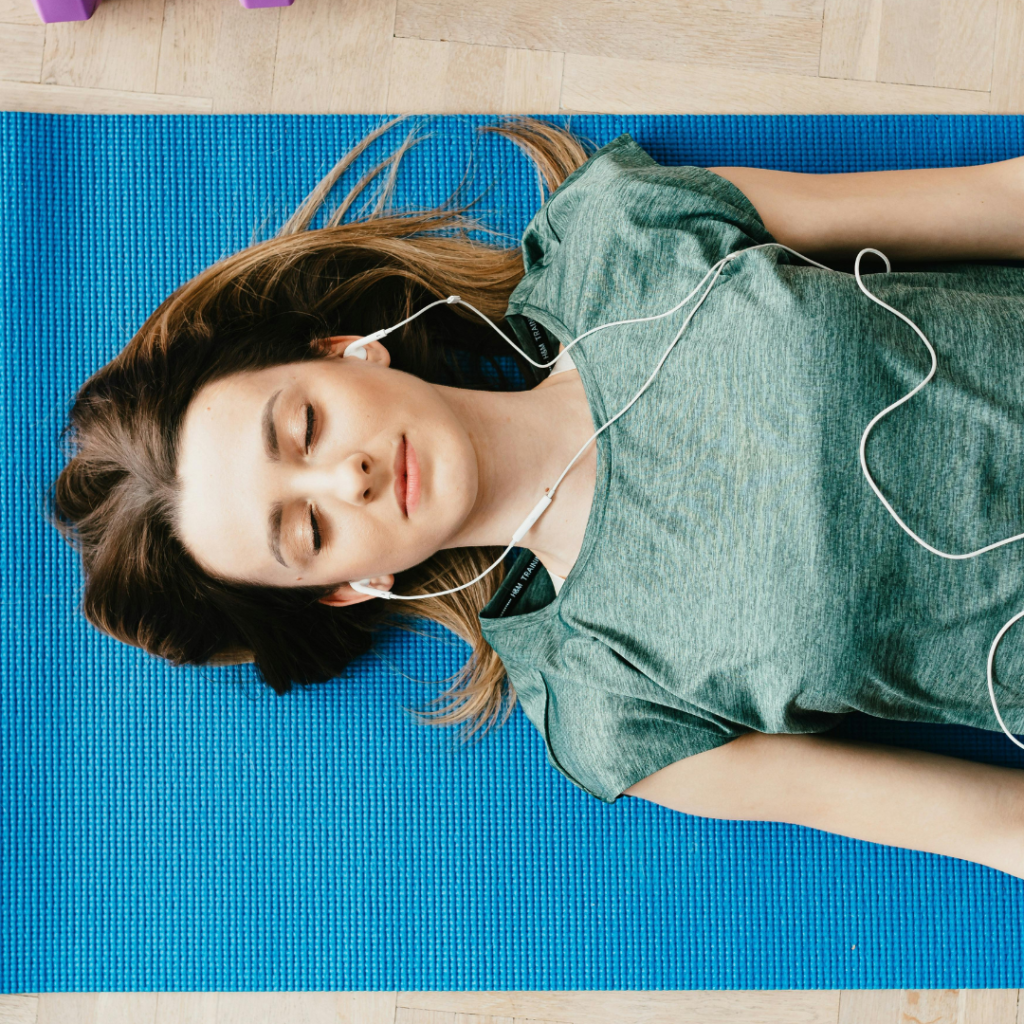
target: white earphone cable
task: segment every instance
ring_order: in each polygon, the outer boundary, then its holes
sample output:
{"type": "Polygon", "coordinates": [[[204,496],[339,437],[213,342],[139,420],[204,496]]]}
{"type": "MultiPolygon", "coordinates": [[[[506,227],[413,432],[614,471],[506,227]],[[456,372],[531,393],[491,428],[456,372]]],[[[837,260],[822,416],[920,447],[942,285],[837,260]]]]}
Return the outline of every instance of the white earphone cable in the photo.
{"type": "MultiPolygon", "coordinates": [[[[885,263],[887,273],[891,270],[890,260],[877,249],[864,249],[856,256],[854,271],[857,283],[863,293],[874,302],[908,324],[925,344],[931,357],[932,364],[928,374],[916,387],[874,417],[863,432],[860,444],[860,460],[863,473],[872,489],[896,523],[918,544],[936,556],[950,560],[962,560],[971,559],[998,548],[1024,539],[1024,532],[966,553],[950,553],[939,550],[921,538],[900,518],[873,479],[868,469],[866,457],[866,445],[871,431],[877,423],[889,413],[909,400],[931,381],[937,371],[937,355],[933,346],[920,328],[904,314],[879,298],[867,289],[860,275],[860,261],[866,253],[878,255],[885,263]]],[[[989,650],[986,669],[988,693],[997,722],[1004,733],[1016,747],[1024,749],[1024,745],[1008,728],[1001,714],[995,693],[994,664],[996,651],[1004,635],[1017,622],[1024,617],[1024,609],[1005,623],[996,636],[989,650]]]]}
{"type": "MultiPolygon", "coordinates": [[[[350,583],[357,592],[390,600],[420,600],[452,594],[471,586],[495,569],[549,507],[561,482],[598,436],[627,412],[652,384],[670,354],[722,275],[726,266],[746,253],[769,248],[781,249],[816,267],[834,273],[839,272],[781,243],[763,243],[732,252],[712,266],[693,290],[671,308],[658,314],[609,322],[590,329],[572,340],[559,355],[568,352],[583,339],[608,328],[660,320],[678,311],[704,288],[645,383],[623,408],[601,426],[579,450],[552,486],[548,488],[515,533],[510,543],[495,562],[471,581],[454,588],[424,595],[399,595],[370,586],[367,579],[350,583]]],[[[869,299],[907,324],[925,344],[931,357],[931,367],[926,377],[908,393],[884,409],[871,420],[862,434],[859,451],[862,471],[871,489],[897,524],[918,544],[934,555],[951,560],[967,560],[1024,539],[1021,533],[967,553],[950,553],[939,550],[920,537],[901,519],[874,480],[867,465],[866,448],[871,431],[883,418],[916,395],[934,378],[937,368],[937,355],[927,336],[910,318],[879,298],[866,287],[861,275],[861,261],[866,254],[878,255],[883,261],[887,272],[891,272],[891,262],[878,249],[866,248],[858,252],[854,265],[854,276],[859,288],[869,299]]],[[[399,323],[373,333],[350,346],[344,353],[365,358],[364,347],[373,341],[380,340],[438,305],[459,304],[473,311],[535,368],[550,368],[559,357],[543,363],[536,361],[500,329],[492,320],[470,303],[454,295],[431,303],[399,323]]],[[[1024,750],[1024,744],[1011,733],[1000,712],[995,692],[994,673],[995,653],[1005,633],[1024,616],[1023,609],[1001,628],[990,648],[987,664],[988,692],[995,716],[1002,730],[1015,745],[1024,750]]]]}

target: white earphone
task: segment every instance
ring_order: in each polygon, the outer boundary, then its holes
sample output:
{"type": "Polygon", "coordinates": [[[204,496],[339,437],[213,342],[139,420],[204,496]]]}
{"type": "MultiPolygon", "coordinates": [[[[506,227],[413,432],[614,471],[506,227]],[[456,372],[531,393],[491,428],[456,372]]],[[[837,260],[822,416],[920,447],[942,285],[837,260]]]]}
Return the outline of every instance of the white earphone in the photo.
{"type": "MultiPolygon", "coordinates": [[[[495,569],[549,507],[562,480],[596,438],[624,414],[649,387],[700,307],[704,302],[728,265],[746,253],[769,248],[781,249],[816,267],[834,273],[840,273],[780,243],[763,243],[730,253],[711,267],[695,288],[674,306],[660,314],[611,322],[591,328],[571,341],[562,352],[567,352],[585,338],[607,328],[662,319],[678,311],[710,281],[686,317],[649,377],[629,402],[599,428],[581,448],[515,531],[509,544],[495,562],[472,580],[455,588],[424,595],[399,595],[370,586],[368,579],[351,582],[350,586],[358,593],[389,600],[419,600],[451,594],[471,586],[495,569]]],[[[946,553],[930,545],[910,529],[897,514],[872,477],[867,465],[866,446],[871,431],[885,416],[909,400],[931,381],[937,370],[937,355],[927,336],[910,318],[874,295],[864,284],[859,267],[865,254],[875,254],[884,261],[886,272],[891,272],[890,260],[878,249],[866,248],[858,253],[854,266],[854,276],[859,288],[870,300],[908,324],[928,348],[933,363],[928,375],[907,394],[878,413],[862,433],[859,452],[862,471],[870,487],[894,520],[915,542],[936,556],[952,560],[971,559],[1024,538],[1021,533],[967,553],[946,553]]],[[[379,340],[437,306],[459,304],[473,311],[534,367],[550,368],[558,357],[545,363],[536,362],[483,313],[455,294],[431,303],[399,323],[360,339],[347,347],[343,357],[367,359],[365,346],[379,340]]],[[[996,650],[1006,632],[1024,616],[1023,609],[1001,628],[991,646],[987,663],[988,692],[996,718],[1003,732],[1019,748],[1024,749],[1024,744],[1011,733],[1001,716],[995,694],[993,669],[996,650]]]]}

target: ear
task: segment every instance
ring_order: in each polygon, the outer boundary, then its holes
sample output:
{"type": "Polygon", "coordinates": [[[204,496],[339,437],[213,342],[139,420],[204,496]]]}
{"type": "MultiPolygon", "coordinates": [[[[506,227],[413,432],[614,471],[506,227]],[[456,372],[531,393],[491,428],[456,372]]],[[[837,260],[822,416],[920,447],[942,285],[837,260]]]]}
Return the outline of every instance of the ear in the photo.
{"type": "MultiPolygon", "coordinates": [[[[386,367],[390,366],[390,353],[380,341],[374,341],[365,346],[367,362],[382,365],[386,367]]],[[[330,352],[327,358],[341,358],[348,347],[356,341],[360,340],[362,336],[356,335],[331,336],[327,340],[330,346],[330,352]]]]}
{"type": "MultiPolygon", "coordinates": [[[[360,593],[354,590],[349,583],[342,583],[332,593],[320,598],[320,603],[333,607],[344,607],[375,599],[369,595],[360,593]]],[[[372,578],[368,581],[370,585],[382,590],[390,590],[394,583],[394,576],[389,574],[372,578]]]]}

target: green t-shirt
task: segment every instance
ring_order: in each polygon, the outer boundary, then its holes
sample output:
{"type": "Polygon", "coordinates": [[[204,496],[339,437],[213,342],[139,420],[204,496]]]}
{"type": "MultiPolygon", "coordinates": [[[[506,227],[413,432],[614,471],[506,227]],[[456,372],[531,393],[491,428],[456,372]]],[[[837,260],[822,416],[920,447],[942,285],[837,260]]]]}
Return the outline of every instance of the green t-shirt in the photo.
{"type": "MultiPolygon", "coordinates": [[[[550,762],[578,785],[606,802],[661,767],[750,731],[802,734],[827,730],[854,709],[884,718],[997,727],[986,690],[986,657],[997,631],[1024,603],[1024,542],[957,563],[933,556],[912,541],[889,516],[862,476],[857,448],[867,422],[926,376],[930,356],[910,328],[860,294],[852,276],[819,270],[775,249],[748,254],[730,265],[644,396],[597,441],[597,485],[580,555],[557,597],[547,574],[525,551],[481,616],[484,635],[500,656],[526,714],[544,736],[550,762]]],[[[868,287],[920,324],[939,352],[937,379],[874,429],[866,452],[874,477],[910,527],[942,550],[966,551],[1024,530],[1024,271],[1014,267],[947,265],[932,272],[868,275],[868,287]]],[[[532,319],[563,343],[600,323],[661,312],[673,305],[725,254],[771,239],[751,204],[731,183],[702,168],[660,166],[625,135],[600,151],[566,181],[535,216],[522,239],[527,273],[509,301],[510,322],[525,342],[532,319]]],[[[581,342],[573,351],[596,427],[616,413],[644,383],[681,323],[686,310],[663,321],[608,329],[581,342]]],[[[1007,633],[995,660],[1000,706],[1011,729],[1024,730],[1024,623],[1007,633]]]]}

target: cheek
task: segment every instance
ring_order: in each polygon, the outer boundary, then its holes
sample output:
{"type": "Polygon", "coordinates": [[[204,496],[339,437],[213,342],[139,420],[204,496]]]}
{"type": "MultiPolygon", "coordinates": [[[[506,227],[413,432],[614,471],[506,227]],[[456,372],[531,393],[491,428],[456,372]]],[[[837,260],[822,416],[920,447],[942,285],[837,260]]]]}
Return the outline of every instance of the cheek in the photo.
{"type": "Polygon", "coordinates": [[[330,399],[330,410],[337,429],[338,440],[351,446],[368,443],[369,439],[386,429],[405,406],[400,395],[392,389],[381,387],[372,378],[361,387],[350,385],[336,389],[330,399]]]}

